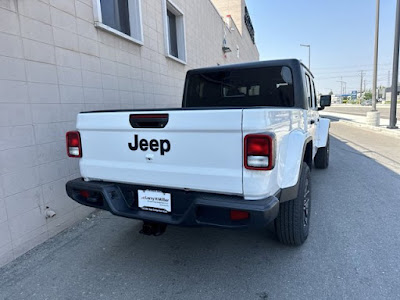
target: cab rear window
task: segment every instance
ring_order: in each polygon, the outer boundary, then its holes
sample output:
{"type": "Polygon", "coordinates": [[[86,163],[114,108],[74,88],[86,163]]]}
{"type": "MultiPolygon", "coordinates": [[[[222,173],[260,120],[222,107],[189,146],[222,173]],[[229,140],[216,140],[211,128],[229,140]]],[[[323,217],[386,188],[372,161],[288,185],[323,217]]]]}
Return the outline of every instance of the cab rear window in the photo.
{"type": "Polygon", "coordinates": [[[291,69],[285,66],[277,66],[271,67],[227,70],[223,71],[188,74],[183,104],[184,107],[222,107],[226,106],[230,107],[241,106],[245,107],[258,106],[293,107],[294,103],[293,79],[291,69]]]}

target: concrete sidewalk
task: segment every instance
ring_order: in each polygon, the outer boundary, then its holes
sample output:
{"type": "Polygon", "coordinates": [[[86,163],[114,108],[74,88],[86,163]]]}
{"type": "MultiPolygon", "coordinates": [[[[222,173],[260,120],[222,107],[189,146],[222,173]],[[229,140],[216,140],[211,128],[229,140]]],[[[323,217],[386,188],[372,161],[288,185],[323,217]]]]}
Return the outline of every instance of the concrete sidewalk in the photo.
{"type": "MultiPolygon", "coordinates": [[[[380,126],[373,126],[366,124],[366,116],[355,115],[349,114],[329,112],[325,112],[321,111],[320,114],[323,117],[330,118],[330,119],[345,123],[352,126],[361,127],[368,130],[378,131],[384,134],[400,138],[400,129],[388,129],[387,127],[389,124],[389,119],[381,118],[380,121],[380,126]]],[[[398,123],[397,126],[400,126],[398,123]]]]}

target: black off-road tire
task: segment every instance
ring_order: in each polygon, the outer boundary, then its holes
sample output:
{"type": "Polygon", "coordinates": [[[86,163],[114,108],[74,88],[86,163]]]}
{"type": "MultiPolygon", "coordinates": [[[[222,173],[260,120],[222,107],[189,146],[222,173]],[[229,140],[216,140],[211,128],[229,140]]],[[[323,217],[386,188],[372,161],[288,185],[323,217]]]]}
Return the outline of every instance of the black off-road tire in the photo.
{"type": "Polygon", "coordinates": [[[298,246],[304,243],[308,236],[311,205],[311,192],[310,169],[308,165],[303,161],[297,198],[280,204],[279,213],[275,221],[275,231],[279,241],[284,244],[298,246]]]}
{"type": "Polygon", "coordinates": [[[326,169],[329,165],[330,140],[328,135],[327,145],[324,147],[318,149],[314,159],[314,164],[316,168],[321,169],[326,169]]]}

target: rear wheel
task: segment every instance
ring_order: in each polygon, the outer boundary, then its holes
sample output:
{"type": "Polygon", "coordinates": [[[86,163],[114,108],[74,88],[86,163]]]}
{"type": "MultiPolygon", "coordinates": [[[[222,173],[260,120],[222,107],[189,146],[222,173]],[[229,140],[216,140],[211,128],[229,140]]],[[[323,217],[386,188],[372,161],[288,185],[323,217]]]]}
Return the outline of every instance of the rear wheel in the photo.
{"type": "Polygon", "coordinates": [[[297,198],[280,204],[279,213],[277,218],[275,221],[275,229],[278,240],[284,244],[289,245],[301,245],[308,238],[311,203],[311,193],[310,170],[309,166],[304,162],[303,162],[297,198]]]}
{"type": "Polygon", "coordinates": [[[326,146],[318,149],[316,155],[314,159],[314,164],[316,168],[322,169],[326,169],[329,165],[329,156],[330,148],[329,150],[330,142],[329,135],[328,137],[326,146]]]}

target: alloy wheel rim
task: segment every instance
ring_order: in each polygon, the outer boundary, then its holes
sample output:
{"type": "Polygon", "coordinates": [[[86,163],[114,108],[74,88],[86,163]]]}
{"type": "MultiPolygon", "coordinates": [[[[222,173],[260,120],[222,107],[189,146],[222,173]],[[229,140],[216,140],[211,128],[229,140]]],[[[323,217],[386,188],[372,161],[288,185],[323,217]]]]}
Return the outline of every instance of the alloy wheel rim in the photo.
{"type": "Polygon", "coordinates": [[[327,147],[327,158],[329,158],[330,150],[329,144],[329,140],[328,138],[327,147]]]}
{"type": "Polygon", "coordinates": [[[305,184],[305,187],[303,203],[303,226],[306,227],[308,226],[309,217],[310,209],[310,196],[309,181],[307,177],[305,184]]]}

